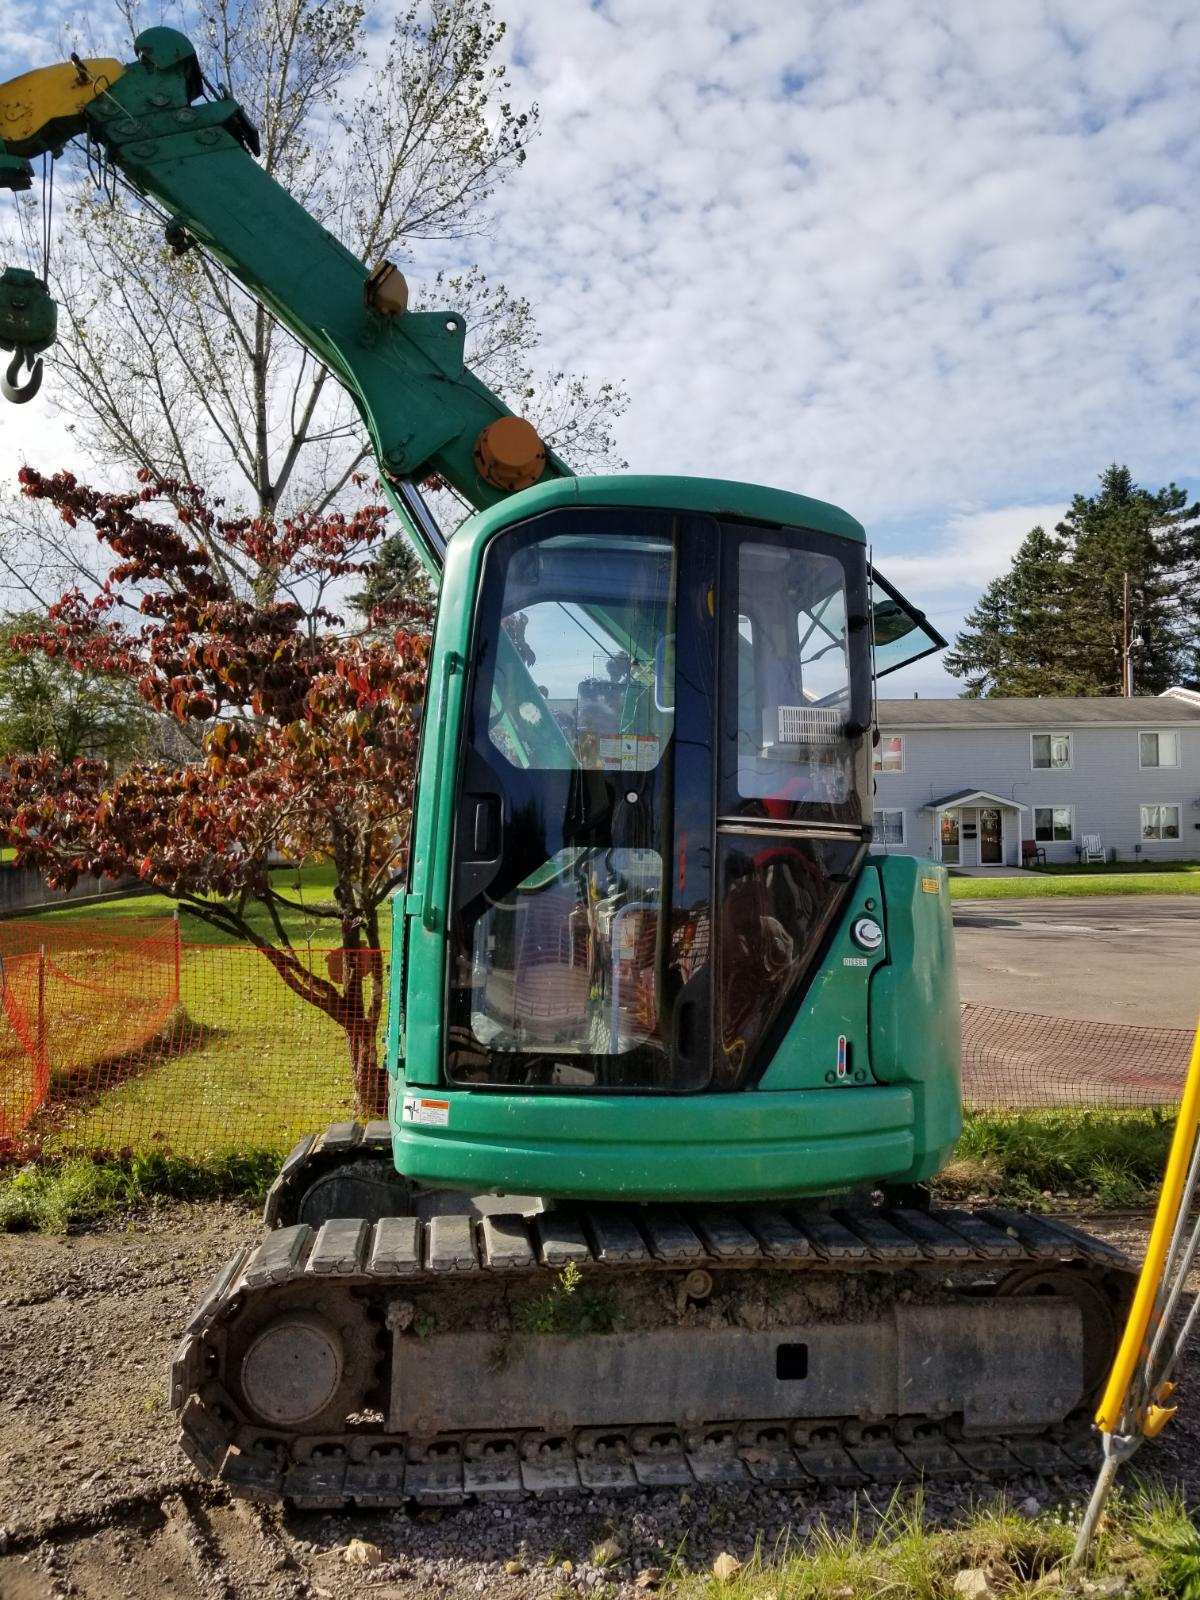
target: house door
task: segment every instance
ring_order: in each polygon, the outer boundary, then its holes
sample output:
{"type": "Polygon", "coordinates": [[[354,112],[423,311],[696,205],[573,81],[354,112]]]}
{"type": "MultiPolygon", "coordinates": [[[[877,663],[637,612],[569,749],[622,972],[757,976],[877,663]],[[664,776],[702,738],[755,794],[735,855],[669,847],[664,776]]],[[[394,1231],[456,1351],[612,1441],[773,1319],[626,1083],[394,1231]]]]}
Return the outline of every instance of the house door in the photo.
{"type": "Polygon", "coordinates": [[[981,808],[979,812],[979,859],[981,865],[1002,864],[1003,854],[1002,845],[1001,813],[999,808],[981,808]]]}
{"type": "Polygon", "coordinates": [[[940,859],[944,864],[957,865],[960,860],[960,823],[959,812],[947,811],[941,814],[940,825],[940,859]]]}

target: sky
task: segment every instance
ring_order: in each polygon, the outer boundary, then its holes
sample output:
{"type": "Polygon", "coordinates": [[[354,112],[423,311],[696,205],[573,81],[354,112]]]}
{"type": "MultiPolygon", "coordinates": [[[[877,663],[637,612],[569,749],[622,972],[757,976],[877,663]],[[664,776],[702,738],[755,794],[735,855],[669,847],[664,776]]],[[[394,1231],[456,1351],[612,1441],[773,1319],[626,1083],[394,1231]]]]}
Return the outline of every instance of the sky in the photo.
{"type": "MultiPolygon", "coordinates": [[[[508,22],[514,98],[538,101],[542,130],[522,171],[505,186],[490,236],[470,242],[467,255],[534,303],[547,366],[625,380],[633,400],[618,437],[632,469],[753,479],[837,502],[866,524],[878,564],[949,635],[1034,522],[1053,522],[1114,458],[1152,487],[1173,479],[1200,493],[1200,9],[1187,0],[644,0],[494,0],[508,22]]],[[[0,36],[12,72],[58,56],[71,13],[29,0],[7,0],[0,36]]],[[[50,398],[0,413],[0,472],[62,443],[50,398]]],[[[961,687],[930,660],[885,680],[890,693],[954,694],[961,687]]],[[[450,259],[442,246],[428,257],[429,277],[450,259]]]]}

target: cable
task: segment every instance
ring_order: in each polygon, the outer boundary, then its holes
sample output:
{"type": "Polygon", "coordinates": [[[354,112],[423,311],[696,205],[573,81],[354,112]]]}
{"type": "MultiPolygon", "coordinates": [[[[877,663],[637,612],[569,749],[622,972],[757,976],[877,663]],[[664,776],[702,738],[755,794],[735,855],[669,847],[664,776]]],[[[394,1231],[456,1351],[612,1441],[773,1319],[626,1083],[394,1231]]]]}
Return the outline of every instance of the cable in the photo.
{"type": "Polygon", "coordinates": [[[48,284],[53,204],[54,162],[47,151],[42,154],[42,185],[41,204],[42,226],[42,281],[48,284]]]}

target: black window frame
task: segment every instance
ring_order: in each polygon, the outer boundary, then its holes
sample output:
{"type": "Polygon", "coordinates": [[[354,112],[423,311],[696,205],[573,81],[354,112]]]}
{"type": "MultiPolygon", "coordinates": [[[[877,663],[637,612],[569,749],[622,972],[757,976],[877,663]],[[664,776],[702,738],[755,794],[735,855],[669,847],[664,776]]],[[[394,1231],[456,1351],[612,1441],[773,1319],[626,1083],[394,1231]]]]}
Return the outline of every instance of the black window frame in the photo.
{"type": "MultiPolygon", "coordinates": [[[[679,772],[688,758],[704,768],[704,781],[695,771],[689,783],[697,814],[708,813],[701,847],[687,851],[687,869],[706,885],[709,955],[701,971],[684,985],[660,991],[663,1010],[671,1003],[668,1063],[673,1067],[684,1047],[682,1017],[689,1014],[687,1053],[708,1063],[707,1070],[682,1087],[656,1082],[537,1082],[517,1072],[475,1078],[452,1070],[456,1028],[462,1028],[453,1008],[454,977],[463,949],[454,945],[460,848],[457,821],[452,861],[443,1004],[445,1082],[474,1092],[625,1096],[729,1092],[754,1087],[794,1018],[827,952],[841,909],[866,857],[871,831],[863,819],[870,795],[860,747],[872,723],[873,691],[867,550],[862,544],[800,525],[783,526],[696,510],[583,504],[548,511],[498,530],[483,551],[467,656],[464,710],[456,760],[455,807],[462,791],[483,653],[503,605],[504,583],[489,566],[506,546],[508,560],[518,550],[562,531],[579,532],[582,517],[651,519],[672,528],[680,581],[674,598],[677,630],[674,729],[663,757],[672,801],[664,851],[663,920],[668,925],[676,902],[679,772]],[[734,678],[726,683],[730,629],[735,637],[738,623],[736,561],[741,539],[762,542],[802,541],[805,549],[837,559],[846,573],[846,617],[850,696],[846,727],[853,746],[851,792],[841,815],[829,815],[830,806],[800,803],[802,814],[776,821],[754,815],[722,815],[725,764],[722,747],[732,715],[736,748],[736,639],[733,646],[734,678]],[[718,932],[714,924],[721,836],[759,835],[766,831],[806,841],[815,858],[834,851],[837,889],[806,950],[803,972],[735,1079],[721,1080],[716,1039],[718,932]],[[683,562],[687,559],[710,566],[711,592],[731,597],[730,603],[712,605],[707,638],[698,627],[689,646],[682,623],[683,562]],[[689,649],[701,679],[699,656],[707,652],[708,691],[690,695],[683,686],[689,670],[689,649]],[[680,524],[711,529],[711,541],[680,538],[680,524]]],[[[623,1058],[575,1056],[572,1061],[619,1061],[623,1058]]],[[[705,594],[693,571],[692,598],[705,594]]],[[[476,1044],[475,1054],[498,1055],[476,1044]]],[[[512,1052],[514,1068],[525,1053],[512,1052]]]]}
{"type": "MultiPolygon", "coordinates": [[[[743,542],[787,545],[802,535],[805,550],[838,561],[845,575],[845,592],[849,694],[846,721],[849,743],[856,744],[873,723],[873,682],[870,646],[869,567],[865,545],[802,526],[767,525],[728,517],[721,519],[721,592],[730,599],[721,616],[719,630],[717,815],[722,826],[735,820],[758,823],[769,820],[764,802],[738,793],[738,687],[739,555],[743,542]]],[[[804,825],[862,829],[865,801],[857,782],[852,782],[847,802],[792,801],[790,817],[778,819],[804,825]]]]}

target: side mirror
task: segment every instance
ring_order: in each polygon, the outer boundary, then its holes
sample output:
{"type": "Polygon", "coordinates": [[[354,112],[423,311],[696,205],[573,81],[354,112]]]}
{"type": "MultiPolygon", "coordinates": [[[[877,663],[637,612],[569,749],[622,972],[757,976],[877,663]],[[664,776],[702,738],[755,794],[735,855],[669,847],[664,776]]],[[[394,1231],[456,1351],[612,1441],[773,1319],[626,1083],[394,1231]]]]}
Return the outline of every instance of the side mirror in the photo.
{"type": "Polygon", "coordinates": [[[656,647],[654,666],[654,701],[656,710],[665,713],[673,713],[675,706],[675,669],[676,635],[672,633],[661,636],[656,647]]]}

